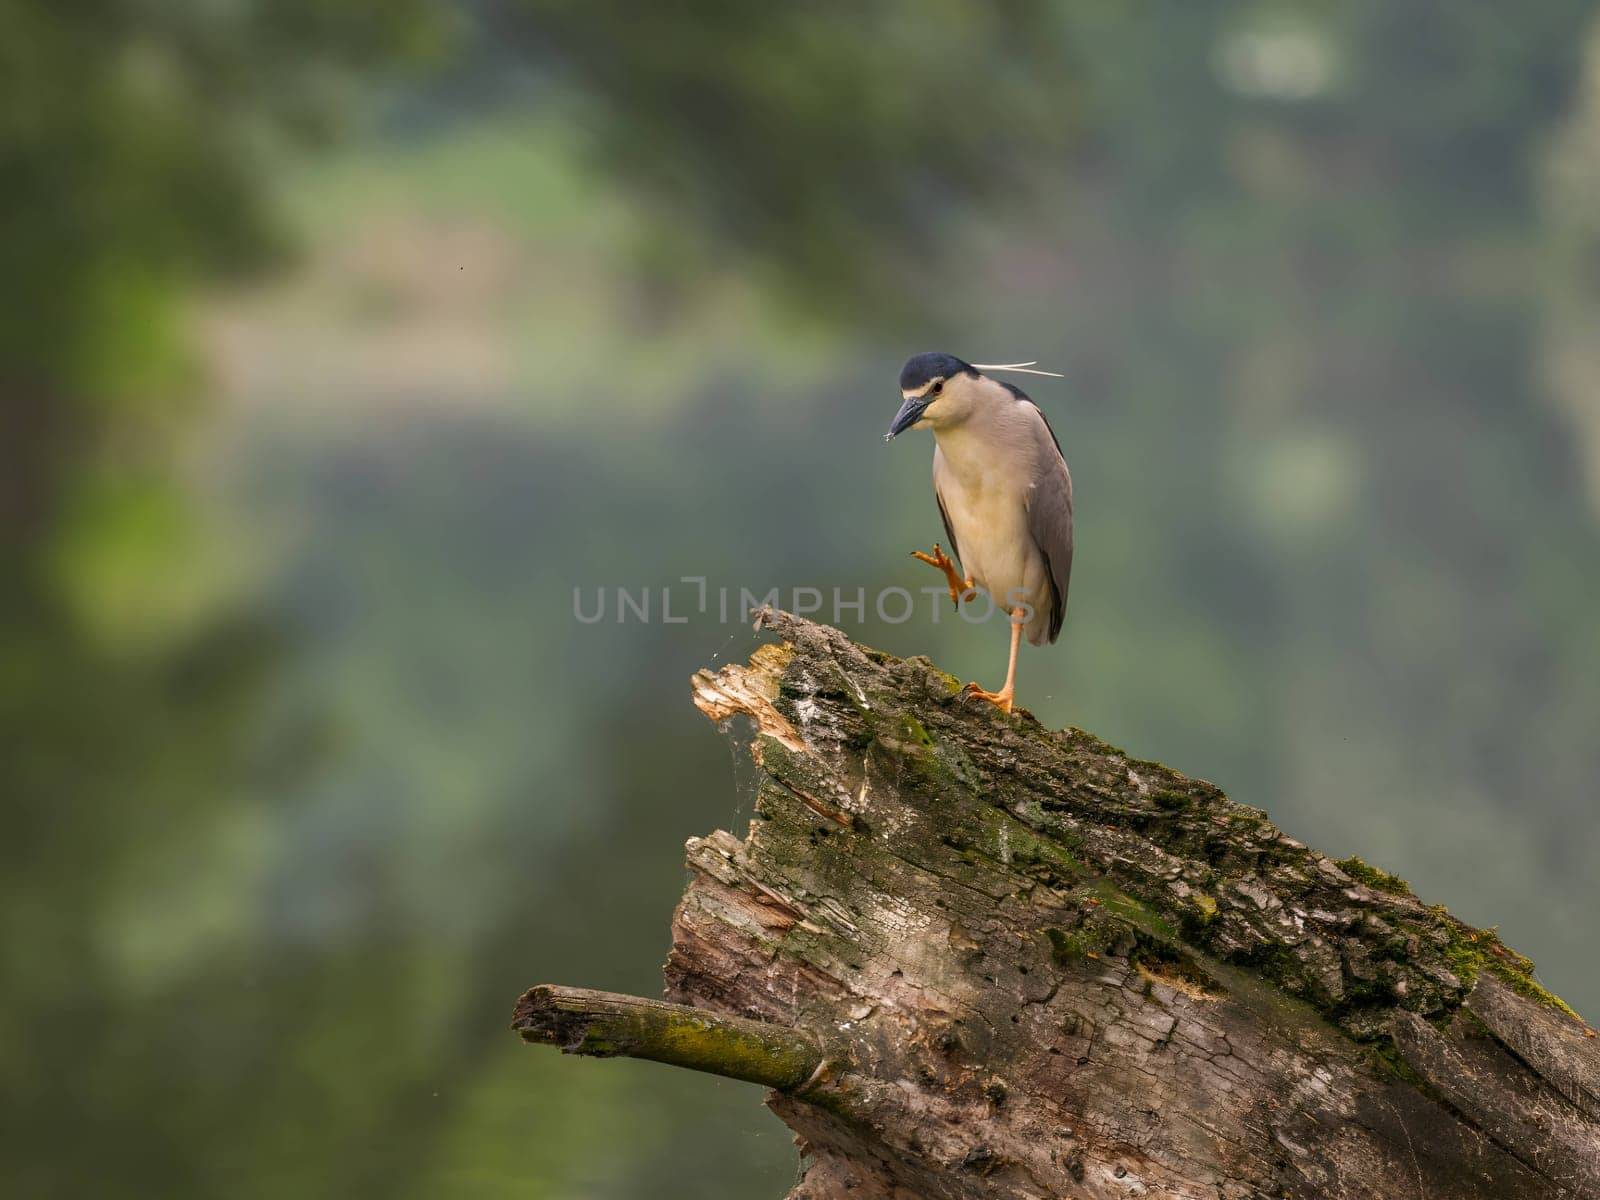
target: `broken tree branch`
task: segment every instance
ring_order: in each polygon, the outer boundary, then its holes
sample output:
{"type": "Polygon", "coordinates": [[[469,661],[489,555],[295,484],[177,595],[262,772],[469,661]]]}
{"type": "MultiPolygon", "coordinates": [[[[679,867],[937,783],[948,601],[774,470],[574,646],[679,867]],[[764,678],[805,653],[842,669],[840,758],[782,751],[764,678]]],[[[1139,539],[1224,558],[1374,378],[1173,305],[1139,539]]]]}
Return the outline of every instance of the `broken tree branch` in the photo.
{"type": "Polygon", "coordinates": [[[1403,881],[1351,858],[1337,863],[1299,843],[1212,785],[1129,755],[1080,730],[1047,731],[1025,712],[1003,714],[921,659],[900,660],[855,644],[836,630],[767,610],[758,623],[781,636],[741,664],[695,675],[693,700],[713,720],[748,716],[759,777],[754,819],[742,839],[722,830],[688,843],[691,881],[674,917],[667,996],[692,1008],[550,988],[530,992],[517,1019],[524,1036],[588,1053],[629,1053],[774,1085],[768,1105],[801,1136],[806,1167],[789,1200],[1039,1200],[1043,1197],[1172,1200],[1593,1200],[1600,1195],[1600,1041],[1499,938],[1415,897],[1403,881]]]}
{"type": "Polygon", "coordinates": [[[564,1053],[595,1057],[633,1057],[764,1085],[782,1092],[796,1089],[816,1074],[824,1059],[821,1045],[813,1036],[770,1023],[733,1017],[693,1007],[615,993],[552,985],[536,985],[523,995],[514,1010],[513,1026],[527,1042],[560,1046],[564,1053]]]}

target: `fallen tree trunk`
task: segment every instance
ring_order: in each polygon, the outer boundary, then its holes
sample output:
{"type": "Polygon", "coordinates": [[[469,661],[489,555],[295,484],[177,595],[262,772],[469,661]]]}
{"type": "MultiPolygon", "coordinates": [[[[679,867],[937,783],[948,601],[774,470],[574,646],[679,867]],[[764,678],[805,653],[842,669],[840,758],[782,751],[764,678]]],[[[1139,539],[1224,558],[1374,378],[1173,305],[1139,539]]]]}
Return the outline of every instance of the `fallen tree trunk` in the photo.
{"type": "Polygon", "coordinates": [[[784,640],[758,649],[749,664],[694,676],[694,702],[712,719],[750,718],[761,785],[746,838],[719,831],[688,843],[691,882],[674,918],[666,1003],[544,986],[523,996],[514,1023],[525,1038],[584,1054],[631,1054],[771,1085],[770,1107],[797,1132],[806,1167],[789,1200],[964,1197],[1399,1198],[1600,1198],[1600,1040],[1531,978],[1531,963],[1359,860],[1329,861],[1205,783],[1130,757],[1080,730],[1054,731],[960,695],[955,681],[919,659],[901,661],[854,644],[838,631],[768,610],[758,620],[784,640]]]}

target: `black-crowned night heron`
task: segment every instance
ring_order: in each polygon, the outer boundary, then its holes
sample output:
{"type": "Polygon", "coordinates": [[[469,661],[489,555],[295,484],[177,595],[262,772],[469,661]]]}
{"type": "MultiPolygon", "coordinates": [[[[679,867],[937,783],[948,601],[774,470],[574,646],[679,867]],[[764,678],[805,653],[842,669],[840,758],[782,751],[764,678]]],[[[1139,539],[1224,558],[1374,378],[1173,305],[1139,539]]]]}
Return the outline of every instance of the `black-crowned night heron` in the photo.
{"type": "Polygon", "coordinates": [[[903,401],[886,435],[886,441],[909,429],[931,428],[936,441],[933,463],[934,491],[950,546],[962,569],[935,542],[932,556],[916,550],[913,556],[944,571],[954,602],[980,587],[1011,617],[1010,653],[1005,683],[997,693],[968,684],[968,692],[1012,711],[1019,640],[1025,631],[1031,644],[1057,640],[1065,611],[1073,554],[1072,483],[1060,446],[1041,411],[1019,387],[987,377],[985,370],[1017,370],[1038,375],[1029,364],[974,366],[946,353],[919,353],[907,361],[899,378],[903,401]]]}

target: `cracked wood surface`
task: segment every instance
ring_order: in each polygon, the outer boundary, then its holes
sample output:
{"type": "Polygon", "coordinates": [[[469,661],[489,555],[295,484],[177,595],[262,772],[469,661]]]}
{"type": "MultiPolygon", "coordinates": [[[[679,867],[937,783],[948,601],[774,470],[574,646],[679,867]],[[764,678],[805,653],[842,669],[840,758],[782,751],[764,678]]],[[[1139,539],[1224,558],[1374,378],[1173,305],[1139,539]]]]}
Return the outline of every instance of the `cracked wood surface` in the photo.
{"type": "Polygon", "coordinates": [[[801,1031],[831,1049],[803,1087],[774,1091],[768,1103],[798,1133],[805,1169],[790,1198],[1161,1197],[1177,1200],[1600,1198],[1600,1041],[1532,981],[1530,963],[1376,871],[1314,853],[1208,784],[1132,758],[1079,730],[1056,732],[957,695],[955,682],[919,659],[901,661],[854,644],[834,630],[769,610],[760,619],[783,639],[742,664],[694,676],[694,701],[715,720],[748,716],[760,781],[755,816],[744,839],[720,831],[688,843],[691,880],[674,918],[668,999],[801,1031]]]}

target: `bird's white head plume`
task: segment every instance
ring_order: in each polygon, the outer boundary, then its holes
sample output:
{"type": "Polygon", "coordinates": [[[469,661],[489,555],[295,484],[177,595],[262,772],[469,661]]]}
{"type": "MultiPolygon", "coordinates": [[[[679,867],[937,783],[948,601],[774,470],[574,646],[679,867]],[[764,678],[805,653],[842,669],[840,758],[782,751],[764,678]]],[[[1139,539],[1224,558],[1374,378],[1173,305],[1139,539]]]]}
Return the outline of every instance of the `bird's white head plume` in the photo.
{"type": "Polygon", "coordinates": [[[1065,378],[1062,374],[1044,370],[1034,369],[1037,365],[1036,360],[1018,363],[1004,364],[986,364],[972,363],[971,366],[981,371],[1006,371],[1058,378],[1065,378]]]}

